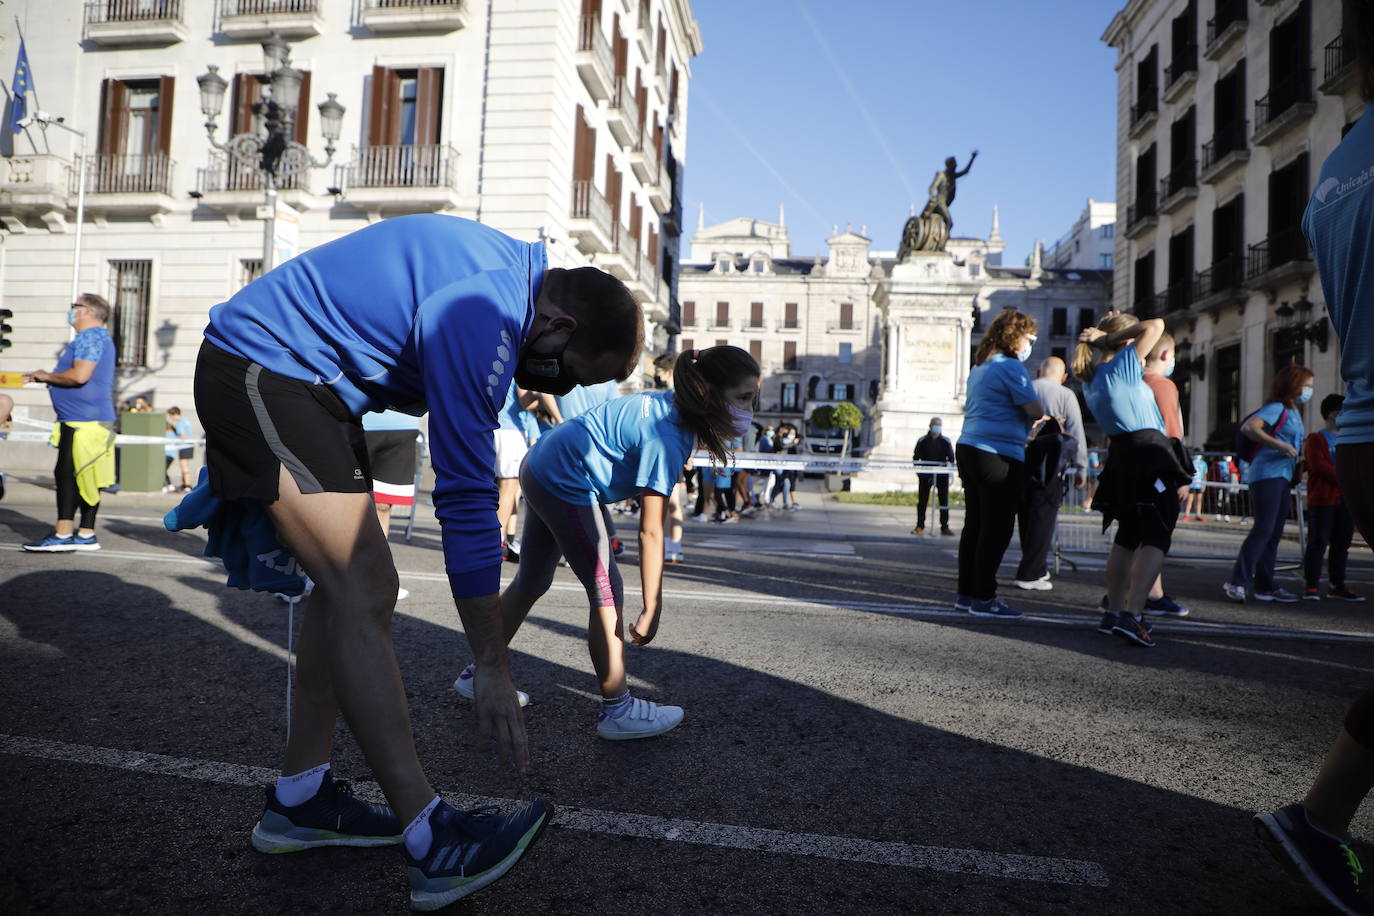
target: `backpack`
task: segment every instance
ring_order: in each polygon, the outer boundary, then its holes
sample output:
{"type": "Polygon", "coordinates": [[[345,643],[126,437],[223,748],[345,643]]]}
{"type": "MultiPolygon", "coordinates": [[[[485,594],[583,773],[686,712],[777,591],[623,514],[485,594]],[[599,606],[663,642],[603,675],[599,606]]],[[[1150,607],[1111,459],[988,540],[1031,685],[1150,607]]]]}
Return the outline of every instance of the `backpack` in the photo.
{"type": "MultiPolygon", "coordinates": [[[[1238,460],[1251,463],[1264,445],[1252,439],[1244,433],[1243,428],[1250,418],[1255,416],[1258,410],[1243,418],[1237,429],[1235,435],[1234,452],[1238,460]]],[[[1289,409],[1284,407],[1276,424],[1271,427],[1267,424],[1263,424],[1264,431],[1272,435],[1276,435],[1286,422],[1289,409]]]]}

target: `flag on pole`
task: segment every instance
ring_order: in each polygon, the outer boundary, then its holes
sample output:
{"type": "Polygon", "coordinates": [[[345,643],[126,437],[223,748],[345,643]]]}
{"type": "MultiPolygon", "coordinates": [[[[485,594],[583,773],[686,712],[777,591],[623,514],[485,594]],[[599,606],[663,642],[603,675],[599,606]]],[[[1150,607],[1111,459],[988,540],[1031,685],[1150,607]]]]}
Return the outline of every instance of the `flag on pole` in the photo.
{"type": "Polygon", "coordinates": [[[27,94],[32,90],[32,81],[29,62],[27,55],[25,42],[22,37],[11,87],[12,95],[11,120],[10,125],[13,133],[17,134],[22,130],[20,123],[27,115],[27,94]]]}

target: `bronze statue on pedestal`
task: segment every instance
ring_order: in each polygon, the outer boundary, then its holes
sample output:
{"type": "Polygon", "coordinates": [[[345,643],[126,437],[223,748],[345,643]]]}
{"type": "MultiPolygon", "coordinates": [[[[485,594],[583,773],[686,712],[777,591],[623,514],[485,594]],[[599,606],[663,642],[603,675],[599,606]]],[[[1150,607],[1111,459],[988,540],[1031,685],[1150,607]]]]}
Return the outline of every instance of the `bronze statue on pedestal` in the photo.
{"type": "Polygon", "coordinates": [[[961,172],[957,167],[957,160],[953,157],[947,157],[944,170],[936,173],[929,189],[929,199],[919,216],[913,214],[905,223],[898,255],[898,261],[905,260],[912,251],[945,251],[952,227],[952,218],[948,209],[955,199],[958,179],[968,174],[979,151],[973,150],[965,168],[961,172]]]}

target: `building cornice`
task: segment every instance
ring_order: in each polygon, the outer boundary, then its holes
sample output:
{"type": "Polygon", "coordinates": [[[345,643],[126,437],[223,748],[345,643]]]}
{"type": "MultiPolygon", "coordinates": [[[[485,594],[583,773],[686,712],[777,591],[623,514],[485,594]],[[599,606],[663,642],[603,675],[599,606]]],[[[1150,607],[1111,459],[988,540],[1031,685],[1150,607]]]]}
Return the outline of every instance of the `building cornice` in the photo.
{"type": "Polygon", "coordinates": [[[1116,13],[1099,39],[1105,43],[1120,50],[1124,50],[1122,42],[1124,35],[1134,28],[1145,9],[1153,0],[1129,0],[1126,6],[1116,13]]]}

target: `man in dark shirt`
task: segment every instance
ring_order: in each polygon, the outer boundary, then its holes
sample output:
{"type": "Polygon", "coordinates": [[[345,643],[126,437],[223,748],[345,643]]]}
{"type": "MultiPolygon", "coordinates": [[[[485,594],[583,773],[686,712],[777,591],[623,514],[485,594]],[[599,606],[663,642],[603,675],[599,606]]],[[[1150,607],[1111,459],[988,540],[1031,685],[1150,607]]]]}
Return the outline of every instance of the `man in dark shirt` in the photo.
{"type": "MultiPolygon", "coordinates": [[[[942,536],[951,536],[955,533],[949,528],[949,474],[922,473],[918,475],[919,482],[918,497],[918,519],[912,534],[924,534],[927,505],[932,484],[936,485],[942,536]]],[[[928,434],[917,441],[913,454],[913,462],[917,467],[937,465],[946,467],[954,464],[955,458],[953,445],[950,440],[942,435],[942,419],[934,416],[930,422],[928,434]]]]}

